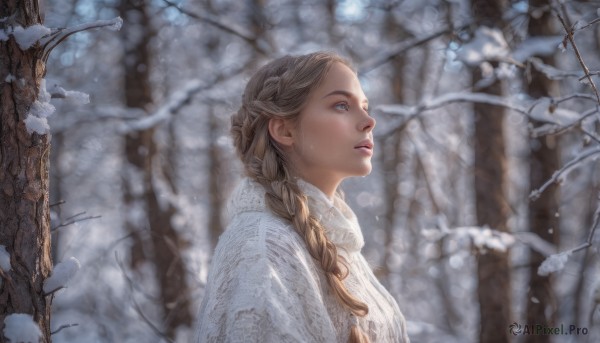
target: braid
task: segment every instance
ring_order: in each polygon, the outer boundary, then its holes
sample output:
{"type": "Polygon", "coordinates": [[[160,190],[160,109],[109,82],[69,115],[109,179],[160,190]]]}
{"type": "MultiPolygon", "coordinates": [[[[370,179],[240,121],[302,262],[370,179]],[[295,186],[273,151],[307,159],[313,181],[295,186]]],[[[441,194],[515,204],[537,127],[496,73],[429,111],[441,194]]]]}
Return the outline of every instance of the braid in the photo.
{"type": "MultiPolygon", "coordinates": [[[[248,83],[243,98],[243,105],[231,119],[231,132],[238,155],[244,164],[247,175],[263,186],[266,191],[265,200],[268,207],[275,214],[291,222],[293,227],[304,240],[309,253],[320,265],[326,277],[327,283],[340,303],[355,316],[364,317],[368,312],[368,305],[352,296],[343,283],[349,272],[343,257],[339,256],[335,245],[329,240],[321,223],[309,211],[307,196],[300,189],[295,178],[291,175],[289,164],[283,151],[271,138],[268,131],[269,118],[281,117],[292,118],[297,115],[311,88],[318,84],[329,66],[323,64],[319,73],[311,78],[303,77],[302,70],[293,70],[294,66],[306,65],[308,61],[296,61],[289,57],[284,57],[262,68],[248,83]],[[291,79],[294,72],[297,74],[291,79]]],[[[368,343],[369,339],[358,326],[356,320],[351,327],[349,343],[368,343]]],[[[329,54],[329,65],[337,61],[344,61],[337,57],[333,60],[329,54]]]]}

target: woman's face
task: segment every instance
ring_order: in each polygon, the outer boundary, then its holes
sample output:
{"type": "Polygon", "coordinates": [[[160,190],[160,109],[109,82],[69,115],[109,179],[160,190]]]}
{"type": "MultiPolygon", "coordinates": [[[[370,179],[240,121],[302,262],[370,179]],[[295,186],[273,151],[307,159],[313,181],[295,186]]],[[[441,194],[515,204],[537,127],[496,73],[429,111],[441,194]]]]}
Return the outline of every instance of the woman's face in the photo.
{"type": "Polygon", "coordinates": [[[373,144],[372,131],[375,125],[375,120],[367,113],[368,105],[367,99],[354,72],[347,66],[338,62],[333,65],[319,87],[313,90],[300,114],[299,122],[294,128],[294,140],[290,157],[296,171],[302,178],[320,188],[325,194],[332,196],[340,182],[347,176],[363,176],[369,174],[371,170],[371,158],[373,154],[373,144]]]}

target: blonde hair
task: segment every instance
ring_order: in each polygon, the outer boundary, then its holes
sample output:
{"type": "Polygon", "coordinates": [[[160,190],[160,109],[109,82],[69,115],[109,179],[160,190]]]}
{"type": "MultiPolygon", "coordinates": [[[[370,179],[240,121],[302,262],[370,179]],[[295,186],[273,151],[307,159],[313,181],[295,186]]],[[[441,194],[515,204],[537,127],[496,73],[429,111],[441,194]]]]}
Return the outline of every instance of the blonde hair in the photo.
{"type": "MultiPolygon", "coordinates": [[[[273,213],[291,222],[294,228],[304,240],[309,253],[321,265],[328,283],[339,302],[355,316],[365,316],[368,312],[368,305],[351,295],[343,283],[349,272],[344,260],[338,255],[336,247],[328,238],[321,223],[309,211],[307,196],[300,189],[295,179],[291,174],[292,168],[283,151],[269,134],[268,127],[270,118],[281,118],[296,121],[309,95],[322,81],[334,63],[339,62],[351,67],[350,63],[336,54],[324,51],[300,56],[285,56],[277,59],[260,68],[248,82],[242,97],[242,107],[231,117],[231,133],[237,153],[244,165],[246,173],[249,177],[262,185],[266,191],[265,201],[273,213]]],[[[368,343],[369,339],[354,321],[351,327],[349,343],[368,343]]]]}

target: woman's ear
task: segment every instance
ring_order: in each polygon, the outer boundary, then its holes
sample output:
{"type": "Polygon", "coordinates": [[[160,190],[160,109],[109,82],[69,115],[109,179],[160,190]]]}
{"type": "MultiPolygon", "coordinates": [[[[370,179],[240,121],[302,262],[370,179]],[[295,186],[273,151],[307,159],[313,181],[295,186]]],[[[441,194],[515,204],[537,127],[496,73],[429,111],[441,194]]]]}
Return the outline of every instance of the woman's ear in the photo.
{"type": "Polygon", "coordinates": [[[293,128],[293,124],[288,120],[280,118],[271,118],[268,125],[268,129],[271,136],[275,141],[283,146],[290,146],[294,143],[293,128]]]}

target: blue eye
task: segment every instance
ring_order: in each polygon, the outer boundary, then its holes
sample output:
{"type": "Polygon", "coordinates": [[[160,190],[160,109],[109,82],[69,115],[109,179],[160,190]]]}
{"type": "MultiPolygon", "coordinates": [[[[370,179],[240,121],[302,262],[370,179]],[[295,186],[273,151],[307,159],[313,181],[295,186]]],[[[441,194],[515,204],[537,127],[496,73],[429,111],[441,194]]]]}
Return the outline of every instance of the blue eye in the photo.
{"type": "Polygon", "coordinates": [[[334,107],[339,110],[348,111],[349,109],[349,105],[345,102],[340,102],[342,103],[337,103],[334,107]]]}

